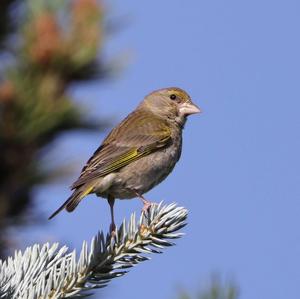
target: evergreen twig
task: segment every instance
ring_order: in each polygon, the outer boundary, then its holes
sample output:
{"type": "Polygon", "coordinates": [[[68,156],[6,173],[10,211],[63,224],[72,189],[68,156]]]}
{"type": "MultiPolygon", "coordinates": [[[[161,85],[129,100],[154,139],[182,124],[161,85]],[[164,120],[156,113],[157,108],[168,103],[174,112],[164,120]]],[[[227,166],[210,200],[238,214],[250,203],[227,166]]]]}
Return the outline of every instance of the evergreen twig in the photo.
{"type": "Polygon", "coordinates": [[[76,251],[69,252],[66,246],[59,248],[59,243],[41,245],[37,244],[27,248],[24,252],[16,251],[15,256],[0,262],[0,298],[20,298],[24,299],[47,298],[81,298],[87,296],[87,291],[92,289],[105,287],[111,279],[122,276],[129,271],[125,270],[149,259],[145,254],[154,253],[161,253],[161,249],[175,244],[169,240],[183,236],[183,234],[177,231],[186,225],[187,210],[174,204],[164,205],[160,204],[152,206],[147,214],[142,213],[137,224],[135,213],[132,214],[128,223],[124,220],[114,237],[110,234],[104,235],[103,231],[99,232],[92,240],[89,247],[86,241],[83,242],[81,251],[78,259],[76,259],[76,251]]]}

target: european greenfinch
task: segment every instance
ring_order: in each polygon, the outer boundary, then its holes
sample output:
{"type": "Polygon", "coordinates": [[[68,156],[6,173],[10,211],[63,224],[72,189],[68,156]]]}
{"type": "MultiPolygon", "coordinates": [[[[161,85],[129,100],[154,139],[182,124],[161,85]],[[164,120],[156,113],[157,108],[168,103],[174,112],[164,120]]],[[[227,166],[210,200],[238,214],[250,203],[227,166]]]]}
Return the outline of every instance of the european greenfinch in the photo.
{"type": "Polygon", "coordinates": [[[94,193],[99,196],[107,199],[110,206],[112,222],[111,229],[115,228],[113,205],[116,199],[130,199],[136,197],[140,198],[144,204],[143,210],[147,210],[151,203],[142,196],[147,192],[162,181],[170,174],[181,155],[182,143],[182,132],[188,115],[199,113],[200,109],[193,103],[190,97],[183,89],[172,87],[155,91],[146,96],[136,109],[111,131],[83,168],[79,177],[70,188],[74,191],[67,201],[48,218],[50,219],[64,209],[71,213],[83,198],[89,194],[94,193]]]}

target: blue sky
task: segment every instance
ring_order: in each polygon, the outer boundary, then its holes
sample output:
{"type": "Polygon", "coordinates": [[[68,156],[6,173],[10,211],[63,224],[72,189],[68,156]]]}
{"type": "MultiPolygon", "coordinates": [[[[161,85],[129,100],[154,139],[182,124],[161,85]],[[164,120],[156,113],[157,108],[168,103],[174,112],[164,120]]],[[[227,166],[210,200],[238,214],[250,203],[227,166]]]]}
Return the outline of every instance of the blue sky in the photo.
{"type": "MultiPolygon", "coordinates": [[[[234,279],[240,286],[242,299],[272,299],[299,298],[300,294],[300,140],[299,136],[300,126],[300,78],[299,1],[232,1],[191,1],[168,0],[162,1],[117,1],[109,5],[109,11],[113,17],[127,16],[129,24],[117,34],[109,37],[105,53],[110,57],[122,53],[130,53],[131,61],[122,73],[110,81],[76,87],[71,92],[94,116],[111,117],[114,125],[129,113],[148,92],[161,87],[176,86],[186,89],[204,112],[200,115],[190,117],[185,129],[182,159],[167,180],[147,194],[147,198],[153,201],[177,202],[189,209],[188,225],[185,229],[186,236],[177,242],[178,246],[167,249],[163,255],[153,256],[152,260],[132,269],[128,275],[118,280],[114,280],[107,289],[97,292],[110,299],[125,298],[164,299],[175,298],[178,284],[192,291],[205,282],[212,272],[219,272],[224,277],[234,279]]],[[[23,232],[21,239],[27,246],[33,242],[54,241],[68,242],[71,248],[78,248],[84,239],[89,239],[100,229],[107,229],[109,224],[109,208],[105,201],[90,195],[73,214],[62,213],[46,226],[31,227],[23,232]]],[[[69,194],[67,186],[76,178],[81,167],[100,143],[104,135],[79,132],[65,135],[56,142],[49,161],[61,160],[74,161],[74,174],[60,183],[42,187],[36,190],[38,212],[45,218],[64,201],[69,194]]],[[[116,212],[118,223],[133,211],[140,211],[141,203],[137,200],[116,202],[116,212]]]]}

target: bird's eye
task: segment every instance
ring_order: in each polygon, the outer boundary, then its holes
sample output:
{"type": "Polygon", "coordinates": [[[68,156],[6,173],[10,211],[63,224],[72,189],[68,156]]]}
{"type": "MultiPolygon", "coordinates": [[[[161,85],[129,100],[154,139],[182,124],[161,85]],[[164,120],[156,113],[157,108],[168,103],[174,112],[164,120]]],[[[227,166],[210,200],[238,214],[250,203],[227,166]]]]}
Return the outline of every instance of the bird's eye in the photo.
{"type": "Polygon", "coordinates": [[[174,100],[178,97],[174,94],[171,94],[170,97],[171,100],[174,100]]]}

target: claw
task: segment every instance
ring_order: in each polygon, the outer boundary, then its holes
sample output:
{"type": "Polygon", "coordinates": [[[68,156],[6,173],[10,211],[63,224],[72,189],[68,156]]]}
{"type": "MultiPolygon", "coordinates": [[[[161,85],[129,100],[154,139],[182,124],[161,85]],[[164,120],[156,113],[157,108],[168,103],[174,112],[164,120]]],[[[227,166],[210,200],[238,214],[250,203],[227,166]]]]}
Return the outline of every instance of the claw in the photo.
{"type": "Polygon", "coordinates": [[[145,200],[143,201],[143,205],[142,212],[144,213],[149,212],[150,209],[153,204],[152,202],[145,200]]]}
{"type": "Polygon", "coordinates": [[[113,207],[114,207],[115,198],[111,196],[108,197],[108,202],[110,206],[111,218],[110,231],[111,236],[114,238],[116,235],[116,227],[114,219],[114,211],[113,207]]]}
{"type": "Polygon", "coordinates": [[[110,232],[111,237],[114,238],[116,236],[117,230],[116,232],[116,227],[115,223],[111,223],[110,226],[109,230],[110,232]]]}

